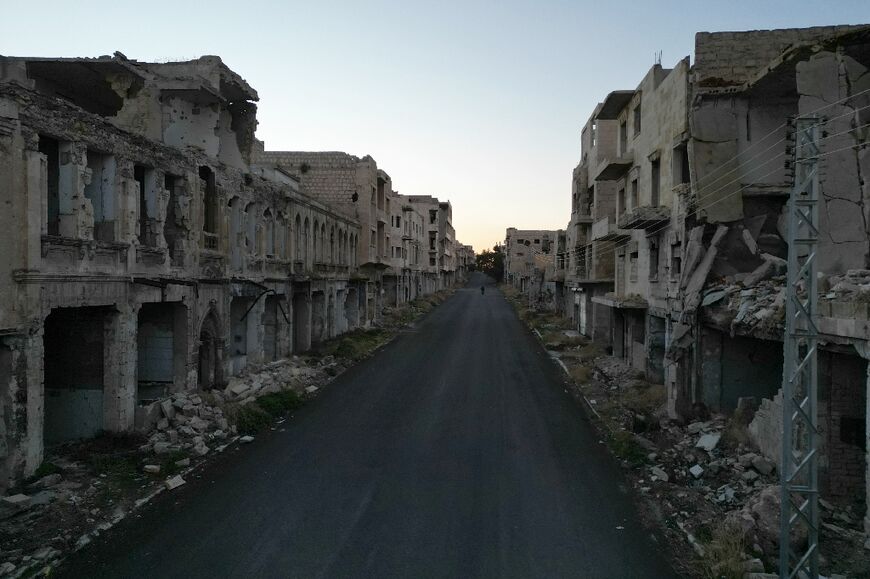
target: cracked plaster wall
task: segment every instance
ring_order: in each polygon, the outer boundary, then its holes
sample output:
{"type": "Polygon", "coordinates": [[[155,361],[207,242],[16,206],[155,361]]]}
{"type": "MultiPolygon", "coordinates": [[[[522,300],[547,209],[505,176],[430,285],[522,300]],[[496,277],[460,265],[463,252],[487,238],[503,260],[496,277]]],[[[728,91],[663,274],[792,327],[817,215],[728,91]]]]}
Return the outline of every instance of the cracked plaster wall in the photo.
{"type": "Polygon", "coordinates": [[[806,114],[824,107],[821,114],[828,118],[822,136],[821,150],[823,154],[838,151],[820,160],[822,200],[819,217],[821,230],[819,270],[828,273],[870,267],[870,164],[870,150],[867,146],[870,129],[861,126],[870,122],[870,93],[857,94],[870,89],[870,74],[866,65],[841,52],[821,51],[811,56],[808,60],[798,63],[796,73],[800,112],[806,114]]]}

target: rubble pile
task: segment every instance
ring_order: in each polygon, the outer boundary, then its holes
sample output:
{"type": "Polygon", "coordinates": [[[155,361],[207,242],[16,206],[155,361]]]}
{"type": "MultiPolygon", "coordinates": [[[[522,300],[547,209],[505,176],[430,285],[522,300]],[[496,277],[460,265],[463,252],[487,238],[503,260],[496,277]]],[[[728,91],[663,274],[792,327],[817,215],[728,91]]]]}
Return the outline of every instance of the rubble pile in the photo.
{"type": "MultiPolygon", "coordinates": [[[[650,499],[655,516],[665,519],[665,527],[679,530],[673,539],[680,542],[689,541],[699,558],[704,558],[706,542],[712,530],[726,525],[743,531],[746,546],[745,565],[747,571],[759,572],[776,568],[778,555],[780,492],[777,464],[753,447],[745,427],[755,407],[750,399],[741,399],[737,414],[742,418],[729,420],[721,415],[709,415],[684,425],[667,418],[664,413],[656,413],[657,424],[640,424],[632,418],[633,412],[624,402],[631,392],[650,387],[625,360],[601,355],[588,363],[593,367],[593,380],[580,388],[585,395],[595,399],[599,407],[605,404],[618,407],[605,414],[611,432],[622,432],[630,436],[645,460],[634,462],[623,460],[638,491],[650,499]]],[[[837,564],[841,551],[847,557],[861,549],[863,517],[850,507],[841,507],[820,499],[825,563],[837,564]]],[[[775,284],[764,285],[767,290],[765,296],[779,295],[775,284]]]]}
{"type": "Polygon", "coordinates": [[[755,286],[745,288],[739,285],[722,285],[710,287],[704,291],[701,304],[705,308],[705,315],[707,320],[724,329],[728,329],[732,337],[739,333],[759,333],[776,334],[781,333],[785,314],[785,276],[779,276],[758,282],[755,286]]]}
{"type": "Polygon", "coordinates": [[[257,397],[289,388],[301,394],[315,392],[322,384],[343,371],[346,367],[333,356],[325,356],[320,359],[294,357],[271,363],[254,372],[245,372],[238,376],[230,378],[226,387],[218,397],[227,403],[236,402],[247,404],[254,401],[257,397]]]}
{"type": "MultiPolygon", "coordinates": [[[[730,335],[755,333],[779,335],[782,331],[785,309],[785,292],[786,276],[780,275],[759,281],[750,287],[739,284],[714,284],[704,289],[701,305],[705,310],[705,319],[717,326],[730,331],[730,335]]],[[[854,269],[843,275],[831,275],[819,274],[819,314],[827,317],[870,319],[870,270],[854,269]]]]}
{"type": "Polygon", "coordinates": [[[65,552],[84,546],[159,491],[176,489],[185,483],[184,476],[211,453],[221,451],[235,439],[244,444],[254,440],[249,436],[238,437],[236,427],[228,417],[233,406],[243,406],[255,402],[259,397],[289,388],[301,395],[312,395],[345,368],[343,360],[330,357],[294,357],[251,369],[231,378],[223,390],[178,393],[138,408],[137,427],[141,434],[122,437],[121,448],[93,451],[93,440],[59,447],[46,461],[53,471],[13,490],[0,500],[0,577],[21,577],[54,565],[65,552]],[[95,463],[105,464],[104,472],[95,473],[95,463]]]}

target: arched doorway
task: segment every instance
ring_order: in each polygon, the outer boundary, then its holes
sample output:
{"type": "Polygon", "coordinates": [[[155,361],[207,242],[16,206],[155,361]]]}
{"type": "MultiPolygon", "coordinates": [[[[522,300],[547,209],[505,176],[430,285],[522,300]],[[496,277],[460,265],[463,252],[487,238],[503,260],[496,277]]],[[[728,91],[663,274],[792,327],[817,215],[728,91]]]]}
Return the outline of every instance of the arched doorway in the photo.
{"type": "Polygon", "coordinates": [[[199,339],[198,370],[198,387],[203,390],[211,389],[223,386],[223,352],[224,342],[221,330],[221,325],[215,312],[211,310],[207,315],[202,324],[199,339]]]}

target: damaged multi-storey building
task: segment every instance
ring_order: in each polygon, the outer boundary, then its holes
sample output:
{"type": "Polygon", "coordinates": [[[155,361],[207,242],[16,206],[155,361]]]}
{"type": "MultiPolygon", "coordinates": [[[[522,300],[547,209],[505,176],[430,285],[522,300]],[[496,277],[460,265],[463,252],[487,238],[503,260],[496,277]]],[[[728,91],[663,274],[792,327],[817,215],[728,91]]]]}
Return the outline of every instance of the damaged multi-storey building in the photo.
{"type": "Polygon", "coordinates": [[[312,152],[266,151],[262,143],[258,143],[254,155],[254,165],[263,170],[283,174],[298,180],[306,193],[360,224],[361,236],[354,250],[361,278],[364,282],[366,320],[375,320],[384,305],[397,305],[448,287],[461,280],[456,278],[452,252],[456,243],[452,220],[452,206],[431,196],[402,195],[392,189],[392,181],[386,172],[378,168],[374,159],[369,156],[360,158],[340,152],[312,152]]]}
{"type": "Polygon", "coordinates": [[[504,267],[504,281],[528,297],[529,306],[535,309],[554,310],[562,300],[558,294],[561,290],[561,283],[557,284],[556,267],[556,255],[560,238],[564,244],[564,230],[521,230],[511,227],[506,230],[504,249],[505,256],[504,267]]]}
{"type": "Polygon", "coordinates": [[[822,493],[825,498],[865,510],[870,496],[867,449],[870,274],[870,145],[870,25],[696,34],[695,63],[686,58],[671,69],[654,66],[635,89],[612,91],[595,109],[581,133],[581,159],[572,177],[572,213],[564,245],[557,254],[555,278],[564,280],[563,311],[581,333],[600,341],[653,381],[667,385],[669,415],[686,420],[707,409],[730,414],[739,406],[758,409],[748,431],[761,452],[774,461],[780,460],[781,400],[787,236],[786,204],[792,192],[790,118],[815,117],[820,128],[820,245],[818,255],[821,347],[819,357],[822,493]]]}
{"type": "MultiPolygon", "coordinates": [[[[372,243],[387,244],[389,177],[369,158],[351,160],[351,179],[336,194],[322,195],[310,178],[318,168],[293,172],[261,162],[261,145],[254,139],[258,94],[215,55],[184,62],[142,63],[116,53],[113,58],[0,58],[0,197],[5,207],[0,220],[0,485],[3,489],[37,470],[47,447],[99,433],[150,427],[145,408],[173,393],[223,387],[229,378],[301,351],[375,319],[382,300],[373,289],[369,271],[383,266],[366,251],[372,243]],[[369,208],[369,185],[377,214],[347,210],[346,204],[369,208]]],[[[412,249],[423,240],[422,219],[394,244],[412,249]]],[[[386,245],[377,245],[379,257],[388,255],[386,245]]]]}

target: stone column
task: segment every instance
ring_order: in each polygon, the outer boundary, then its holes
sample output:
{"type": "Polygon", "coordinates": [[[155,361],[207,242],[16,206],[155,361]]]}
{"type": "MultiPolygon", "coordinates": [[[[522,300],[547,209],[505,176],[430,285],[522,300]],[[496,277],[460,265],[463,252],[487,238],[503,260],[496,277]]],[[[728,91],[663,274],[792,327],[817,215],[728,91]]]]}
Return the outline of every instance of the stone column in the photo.
{"type": "Polygon", "coordinates": [[[122,432],[130,430],[134,427],[137,390],[137,365],[138,349],[137,333],[139,304],[131,307],[125,307],[116,313],[107,315],[104,328],[104,426],[107,431],[122,432]]]}

